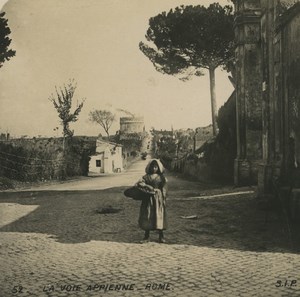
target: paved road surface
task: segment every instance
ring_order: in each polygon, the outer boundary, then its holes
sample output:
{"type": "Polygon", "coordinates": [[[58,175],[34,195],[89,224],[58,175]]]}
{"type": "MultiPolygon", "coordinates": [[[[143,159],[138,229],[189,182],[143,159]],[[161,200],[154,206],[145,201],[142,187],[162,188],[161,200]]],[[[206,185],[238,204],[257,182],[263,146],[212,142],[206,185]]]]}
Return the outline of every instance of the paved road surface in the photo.
{"type": "Polygon", "coordinates": [[[133,184],[143,173],[146,161],[139,161],[130,168],[128,172],[115,175],[89,178],[74,182],[40,187],[31,190],[4,192],[0,193],[0,296],[180,296],[300,296],[300,256],[292,245],[284,224],[284,219],[272,213],[268,214],[258,209],[254,195],[249,193],[239,195],[213,196],[225,190],[215,189],[214,185],[188,181],[172,175],[168,175],[170,192],[168,200],[168,211],[169,227],[166,233],[168,244],[157,243],[157,234],[152,234],[150,244],[138,244],[143,235],[137,224],[139,203],[126,198],[122,194],[125,187],[133,184]],[[194,215],[197,219],[183,219],[194,215]],[[209,199],[200,199],[202,195],[206,195],[209,199]]]}

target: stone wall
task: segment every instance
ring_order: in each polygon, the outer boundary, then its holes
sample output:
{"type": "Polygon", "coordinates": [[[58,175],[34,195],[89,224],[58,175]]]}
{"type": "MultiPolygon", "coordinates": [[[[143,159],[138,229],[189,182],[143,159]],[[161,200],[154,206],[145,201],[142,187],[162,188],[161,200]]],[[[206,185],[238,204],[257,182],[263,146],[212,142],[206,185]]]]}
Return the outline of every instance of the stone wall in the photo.
{"type": "Polygon", "coordinates": [[[274,191],[274,186],[279,180],[290,179],[292,162],[300,158],[300,130],[299,125],[300,97],[300,55],[300,3],[285,5],[279,0],[240,0],[235,2],[236,16],[236,66],[237,80],[236,84],[237,116],[237,158],[235,162],[235,183],[239,185],[252,183],[258,184],[259,192],[263,195],[274,191]]]}

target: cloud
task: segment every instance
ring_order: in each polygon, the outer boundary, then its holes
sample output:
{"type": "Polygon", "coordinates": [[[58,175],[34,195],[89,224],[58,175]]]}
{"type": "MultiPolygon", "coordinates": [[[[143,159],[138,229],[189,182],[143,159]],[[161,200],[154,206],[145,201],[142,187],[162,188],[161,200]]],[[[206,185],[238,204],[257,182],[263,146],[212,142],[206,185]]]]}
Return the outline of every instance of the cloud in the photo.
{"type": "Polygon", "coordinates": [[[8,1],[9,0],[0,0],[0,7],[1,11],[3,7],[8,1]]]}

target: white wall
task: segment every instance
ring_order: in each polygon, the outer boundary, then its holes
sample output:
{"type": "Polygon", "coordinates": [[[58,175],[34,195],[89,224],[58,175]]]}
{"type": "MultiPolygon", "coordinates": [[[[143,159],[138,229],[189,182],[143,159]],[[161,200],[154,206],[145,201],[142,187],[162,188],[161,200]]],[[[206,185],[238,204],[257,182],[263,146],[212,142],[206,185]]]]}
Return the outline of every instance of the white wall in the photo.
{"type": "Polygon", "coordinates": [[[103,168],[104,170],[104,158],[103,154],[98,154],[100,155],[91,156],[91,159],[89,163],[89,172],[96,173],[102,173],[104,172],[103,168]],[[101,162],[101,167],[97,167],[96,164],[96,160],[100,160],[101,162]]]}

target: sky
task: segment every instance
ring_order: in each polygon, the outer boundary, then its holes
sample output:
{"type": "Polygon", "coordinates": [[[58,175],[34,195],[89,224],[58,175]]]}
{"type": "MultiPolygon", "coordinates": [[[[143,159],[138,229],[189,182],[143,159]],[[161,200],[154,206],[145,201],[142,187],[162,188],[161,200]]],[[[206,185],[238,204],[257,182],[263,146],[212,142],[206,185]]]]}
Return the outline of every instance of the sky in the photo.
{"type": "MultiPolygon", "coordinates": [[[[216,1],[206,0],[62,0],[0,0],[0,4],[6,15],[11,32],[11,48],[16,50],[16,56],[4,64],[0,71],[0,133],[8,132],[13,136],[18,137],[23,135],[34,136],[60,136],[62,131],[57,113],[49,99],[56,86],[61,87],[73,78],[78,84],[74,97],[74,106],[84,98],[85,102],[77,122],[70,125],[76,135],[91,135],[105,134],[101,128],[88,120],[88,113],[95,109],[107,109],[117,113],[117,121],[112,128],[112,132],[119,129],[118,117],[127,115],[116,111],[118,109],[123,109],[140,116],[144,116],[146,129],[165,129],[196,128],[211,124],[209,81],[208,74],[183,82],[176,77],[157,72],[151,63],[138,48],[139,41],[144,41],[149,18],[179,5],[208,5],[216,1]],[[53,130],[58,126],[60,130],[53,130]]],[[[221,107],[232,93],[233,89],[226,72],[217,69],[216,82],[217,108],[221,107]]],[[[228,0],[218,1],[222,5],[231,4],[228,0]]]]}

